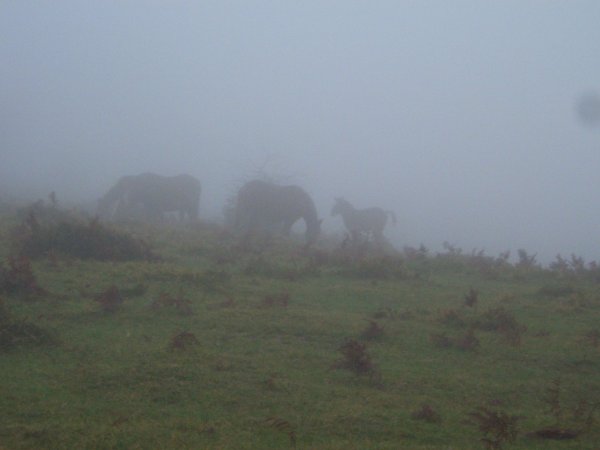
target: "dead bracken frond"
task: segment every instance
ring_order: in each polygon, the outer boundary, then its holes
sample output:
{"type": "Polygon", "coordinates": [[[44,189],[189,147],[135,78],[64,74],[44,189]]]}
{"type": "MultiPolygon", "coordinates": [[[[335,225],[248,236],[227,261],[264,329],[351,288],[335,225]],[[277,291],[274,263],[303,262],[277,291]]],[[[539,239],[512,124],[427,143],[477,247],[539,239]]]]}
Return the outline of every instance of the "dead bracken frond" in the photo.
{"type": "Polygon", "coordinates": [[[480,343],[479,339],[475,335],[473,329],[469,329],[464,335],[460,337],[455,340],[455,346],[461,350],[468,351],[476,351],[479,347],[480,343]]]}
{"type": "Polygon", "coordinates": [[[287,434],[289,438],[292,448],[296,448],[296,434],[295,427],[291,424],[287,420],[276,417],[269,417],[264,421],[265,425],[273,428],[280,432],[287,434]]]}
{"type": "Polygon", "coordinates": [[[411,414],[411,418],[415,420],[421,420],[430,423],[435,423],[437,424],[442,422],[441,416],[431,405],[427,404],[423,404],[420,409],[415,411],[411,414]]]}
{"type": "Polygon", "coordinates": [[[108,289],[96,295],[93,300],[99,303],[103,312],[109,313],[113,313],[117,311],[119,307],[123,302],[123,298],[119,290],[115,285],[111,285],[108,289]]]}
{"type": "Polygon", "coordinates": [[[30,259],[22,255],[12,255],[8,257],[8,269],[0,264],[0,293],[13,294],[18,294],[28,296],[38,296],[44,294],[45,290],[39,286],[33,272],[30,259]]]}
{"type": "Polygon", "coordinates": [[[369,324],[366,328],[361,335],[362,338],[368,340],[377,340],[382,338],[384,334],[384,327],[380,325],[374,320],[369,320],[369,324]]]}
{"type": "Polygon", "coordinates": [[[527,329],[524,325],[520,324],[516,319],[513,313],[507,310],[503,307],[498,307],[496,308],[492,308],[481,314],[476,322],[477,328],[484,331],[490,331],[502,334],[511,345],[518,345],[521,343],[522,335],[527,329]]]}
{"type": "Polygon", "coordinates": [[[455,348],[465,351],[477,351],[480,343],[478,338],[475,335],[473,329],[469,329],[464,335],[457,337],[450,337],[444,333],[434,333],[430,334],[430,341],[435,347],[444,349],[455,348]]]}
{"type": "Polygon", "coordinates": [[[172,337],[170,341],[169,348],[172,350],[185,350],[198,343],[196,336],[190,332],[184,331],[177,334],[172,337]]]}
{"type": "Polygon", "coordinates": [[[474,308],[477,306],[478,300],[478,291],[474,289],[471,287],[468,292],[464,297],[464,304],[469,307],[474,308]]]}
{"type": "Polygon", "coordinates": [[[376,368],[372,361],[370,356],[367,352],[366,345],[352,339],[345,342],[338,350],[342,353],[343,359],[339,360],[334,366],[334,368],[341,368],[349,370],[353,372],[357,375],[375,375],[377,372],[376,368]]]}
{"type": "Polygon", "coordinates": [[[450,326],[458,328],[461,328],[465,326],[467,322],[461,313],[455,309],[446,309],[439,312],[438,322],[444,325],[450,326]]]}
{"type": "Polygon", "coordinates": [[[573,439],[592,428],[595,422],[595,413],[600,407],[600,402],[589,398],[582,399],[573,407],[565,407],[562,398],[562,384],[560,378],[556,378],[545,390],[545,395],[541,398],[547,408],[547,412],[551,414],[554,418],[554,424],[535,431],[531,435],[541,438],[558,440],[573,439]]]}
{"type": "Polygon", "coordinates": [[[472,424],[476,426],[483,436],[481,440],[487,449],[498,450],[506,443],[514,443],[518,434],[518,424],[519,420],[518,416],[513,415],[509,415],[501,411],[492,410],[485,407],[480,407],[468,414],[472,420],[472,424]]]}

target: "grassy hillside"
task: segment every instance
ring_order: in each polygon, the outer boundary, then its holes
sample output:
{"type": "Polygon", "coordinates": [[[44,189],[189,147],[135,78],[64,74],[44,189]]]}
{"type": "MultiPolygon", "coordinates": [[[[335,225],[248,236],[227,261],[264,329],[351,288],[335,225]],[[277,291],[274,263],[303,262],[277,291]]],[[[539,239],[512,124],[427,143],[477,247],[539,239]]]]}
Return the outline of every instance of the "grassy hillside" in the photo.
{"type": "Polygon", "coordinates": [[[555,270],[541,269],[523,254],[518,265],[480,254],[465,255],[449,246],[443,254],[430,255],[425,249],[382,255],[329,243],[305,252],[300,244],[276,239],[265,246],[255,241],[243,243],[218,226],[121,226],[118,230],[83,220],[73,229],[58,231],[65,218],[25,219],[25,226],[11,213],[1,219],[0,328],[0,449],[42,448],[373,449],[471,449],[494,448],[527,449],[595,449],[600,441],[600,278],[596,266],[578,266],[575,260],[554,265],[555,270]],[[102,239],[103,250],[114,244],[131,252],[98,251],[87,240],[102,239]]]}

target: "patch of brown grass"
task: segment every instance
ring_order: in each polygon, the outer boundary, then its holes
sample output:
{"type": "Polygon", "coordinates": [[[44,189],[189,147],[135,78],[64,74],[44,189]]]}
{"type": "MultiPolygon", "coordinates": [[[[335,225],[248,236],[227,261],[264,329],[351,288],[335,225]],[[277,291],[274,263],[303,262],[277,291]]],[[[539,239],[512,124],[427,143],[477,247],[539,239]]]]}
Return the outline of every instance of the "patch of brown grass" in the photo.
{"type": "Polygon", "coordinates": [[[188,331],[184,331],[177,334],[172,337],[169,344],[169,348],[173,351],[178,350],[186,350],[195,345],[198,344],[198,340],[194,334],[188,331]]]}
{"type": "Polygon", "coordinates": [[[120,291],[115,285],[111,285],[108,289],[96,295],[93,300],[99,303],[102,311],[109,313],[115,313],[123,302],[123,297],[120,291]]]}

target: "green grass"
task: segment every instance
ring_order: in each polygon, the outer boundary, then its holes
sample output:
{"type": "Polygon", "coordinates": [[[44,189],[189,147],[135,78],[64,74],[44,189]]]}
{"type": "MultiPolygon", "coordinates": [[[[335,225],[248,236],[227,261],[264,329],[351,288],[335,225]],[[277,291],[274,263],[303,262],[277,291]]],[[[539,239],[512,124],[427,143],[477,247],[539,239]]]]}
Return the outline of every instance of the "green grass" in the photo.
{"type": "MultiPolygon", "coordinates": [[[[306,449],[485,449],[479,429],[469,422],[469,414],[481,406],[519,417],[519,435],[503,449],[595,449],[600,441],[599,410],[594,424],[572,440],[557,441],[531,437],[532,432],[556,424],[546,399],[553,382],[560,378],[561,428],[584,428],[583,420],[571,417],[581,401],[600,402],[600,350],[581,338],[600,324],[600,287],[587,277],[572,277],[567,284],[551,271],[533,270],[521,271],[509,265],[482,271],[467,258],[434,258],[409,262],[371,263],[364,266],[335,258],[316,264],[293,243],[278,241],[262,255],[240,251],[235,240],[218,228],[206,226],[167,228],[129,226],[125,229],[150,243],[161,261],[100,262],[61,255],[33,260],[34,275],[47,294],[34,299],[6,293],[1,296],[12,320],[29,321],[57,336],[58,342],[51,345],[22,344],[0,354],[0,449],[43,448],[196,448],[219,449],[295,448],[306,449]],[[378,376],[358,375],[335,366],[343,356],[338,349],[349,338],[365,343],[378,376]],[[477,325],[487,310],[503,307],[526,329],[517,346],[499,332],[486,331],[477,325]],[[443,333],[453,339],[465,334],[471,326],[480,343],[478,349],[442,348],[433,344],[431,334],[443,333]],[[94,298],[114,284],[125,296],[115,313],[104,313],[94,298]],[[163,292],[189,301],[193,315],[168,305],[154,310],[151,305],[163,292]],[[441,416],[441,423],[430,423],[410,417],[426,403],[441,416]],[[171,348],[172,338],[183,331],[193,333],[198,341],[182,349],[171,348]],[[372,319],[384,328],[382,336],[373,340],[360,339],[372,319]],[[464,296],[472,286],[479,293],[476,308],[464,307],[464,296]],[[266,295],[288,294],[288,306],[264,303],[266,295]],[[444,311],[453,309],[464,321],[463,326],[444,322],[444,311]]],[[[10,217],[3,224],[1,255],[8,255],[10,217]]]]}

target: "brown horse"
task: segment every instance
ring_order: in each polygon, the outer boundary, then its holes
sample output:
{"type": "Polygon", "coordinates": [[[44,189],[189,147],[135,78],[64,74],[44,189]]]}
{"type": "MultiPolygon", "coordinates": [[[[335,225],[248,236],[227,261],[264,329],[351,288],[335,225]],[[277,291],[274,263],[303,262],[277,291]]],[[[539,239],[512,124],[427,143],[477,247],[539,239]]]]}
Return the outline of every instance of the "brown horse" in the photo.
{"type": "Polygon", "coordinates": [[[98,215],[102,218],[115,220],[139,217],[149,220],[161,220],[165,213],[176,212],[182,221],[186,216],[191,220],[197,219],[201,188],[200,182],[196,178],[185,174],[174,176],[163,176],[151,173],[144,173],[139,175],[122,177],[117,182],[98,202],[98,215]]]}
{"type": "Polygon", "coordinates": [[[235,211],[235,227],[238,232],[269,231],[280,232],[287,236],[295,222],[302,218],[307,226],[305,234],[307,245],[314,243],[320,232],[320,224],[314,203],[309,195],[301,188],[294,185],[282,186],[259,180],[247,182],[239,191],[235,211]]]}

